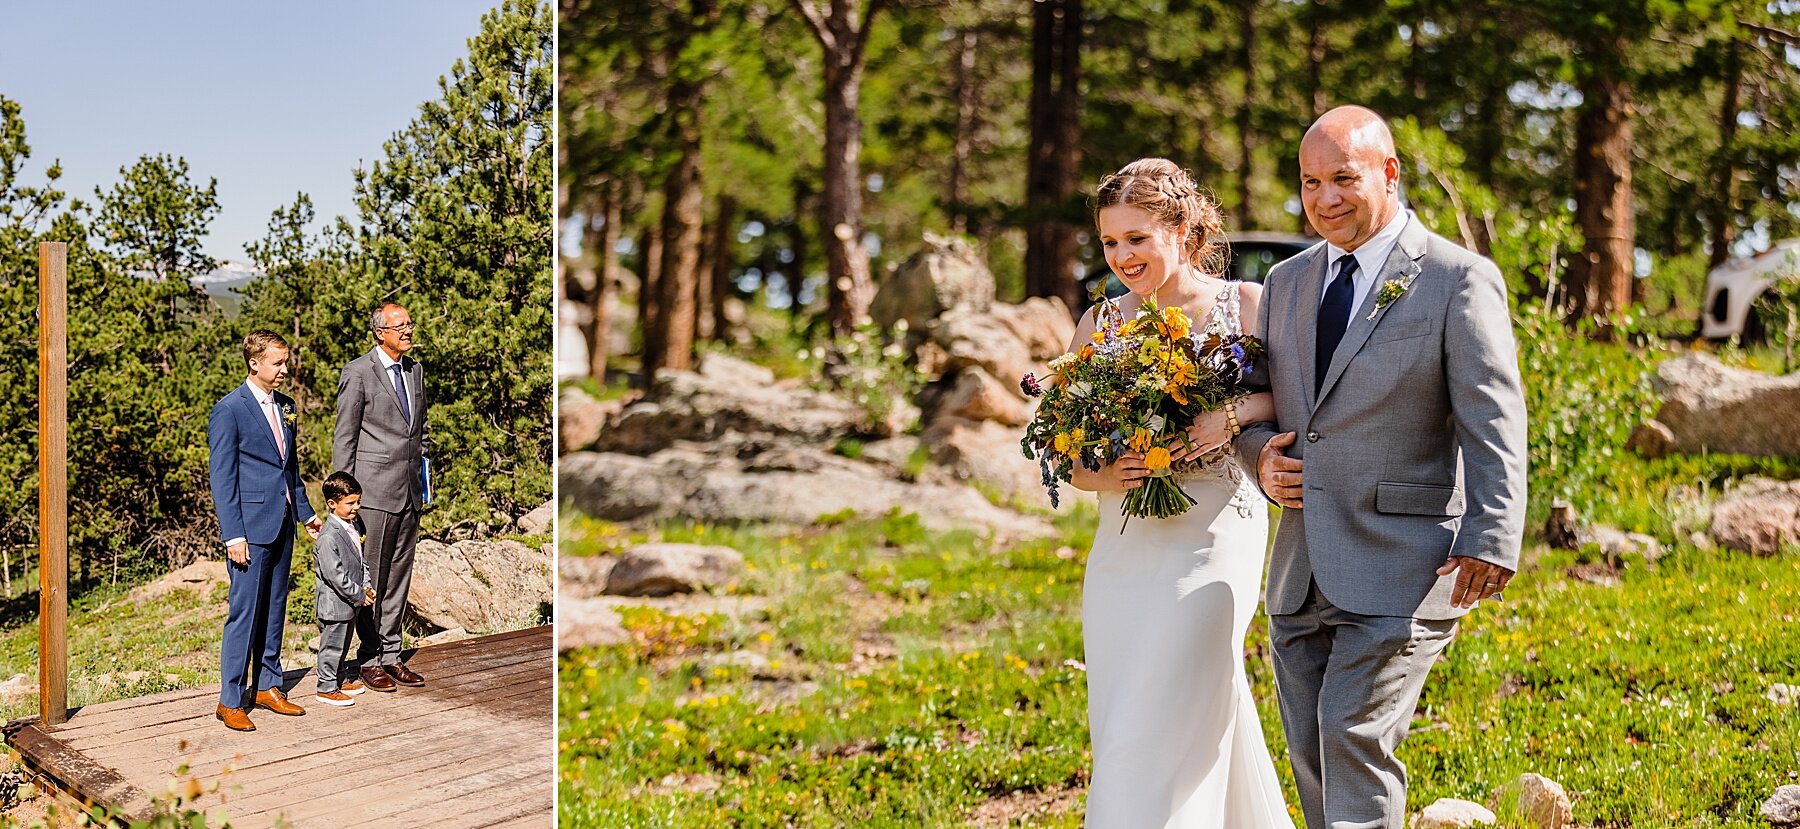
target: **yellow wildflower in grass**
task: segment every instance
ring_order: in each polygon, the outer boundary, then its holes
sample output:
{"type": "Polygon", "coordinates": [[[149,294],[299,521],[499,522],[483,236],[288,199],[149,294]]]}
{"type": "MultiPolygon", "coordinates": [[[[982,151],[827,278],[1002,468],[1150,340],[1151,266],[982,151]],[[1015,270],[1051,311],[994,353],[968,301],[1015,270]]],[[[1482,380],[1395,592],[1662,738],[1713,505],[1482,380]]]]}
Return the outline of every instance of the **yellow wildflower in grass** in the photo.
{"type": "Polygon", "coordinates": [[[1168,449],[1159,446],[1151,448],[1146,454],[1145,461],[1146,468],[1153,472],[1162,470],[1170,466],[1172,458],[1168,449]]]}
{"type": "Polygon", "coordinates": [[[1153,432],[1146,428],[1138,427],[1128,440],[1128,446],[1135,452],[1146,452],[1150,447],[1154,438],[1153,432]]]}
{"type": "Polygon", "coordinates": [[[1163,310],[1163,318],[1168,334],[1173,338],[1181,338],[1187,336],[1191,328],[1191,323],[1179,306],[1169,306],[1163,310]]]}

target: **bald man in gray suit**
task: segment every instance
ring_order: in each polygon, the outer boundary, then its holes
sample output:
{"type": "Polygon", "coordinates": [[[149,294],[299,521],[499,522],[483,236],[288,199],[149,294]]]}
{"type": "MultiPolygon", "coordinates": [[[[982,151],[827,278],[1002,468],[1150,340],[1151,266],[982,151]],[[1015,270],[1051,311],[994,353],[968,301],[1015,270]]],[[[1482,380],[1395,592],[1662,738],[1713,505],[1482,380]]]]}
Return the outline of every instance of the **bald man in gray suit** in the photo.
{"type": "Polygon", "coordinates": [[[1453,638],[1457,620],[1483,599],[1498,596],[1517,568],[1526,504],[1526,420],[1505,282],[1493,263],[1429,231],[1403,208],[1398,197],[1399,167],[1391,135],[1378,115],[1358,106],[1326,112],[1306,133],[1299,151],[1303,207],[1325,241],[1275,267],[1266,279],[1260,329],[1266,333],[1277,421],[1251,424],[1234,447],[1270,499],[1285,507],[1273,547],[1266,596],[1281,712],[1303,812],[1309,829],[1402,829],[1406,816],[1406,769],[1393,754],[1409,726],[1428,671],[1453,638]]]}
{"type": "Polygon", "coordinates": [[[414,325],[406,308],[388,301],[375,310],[370,323],[376,346],[344,367],[339,379],[332,466],[355,477],[364,486],[361,516],[367,535],[362,551],[378,599],[356,615],[355,628],[359,642],[360,679],[373,691],[393,692],[397,685],[424,685],[424,679],[400,661],[404,618],[423,499],[420,470],[429,401],[424,385],[422,365],[407,355],[413,344],[414,325]]]}

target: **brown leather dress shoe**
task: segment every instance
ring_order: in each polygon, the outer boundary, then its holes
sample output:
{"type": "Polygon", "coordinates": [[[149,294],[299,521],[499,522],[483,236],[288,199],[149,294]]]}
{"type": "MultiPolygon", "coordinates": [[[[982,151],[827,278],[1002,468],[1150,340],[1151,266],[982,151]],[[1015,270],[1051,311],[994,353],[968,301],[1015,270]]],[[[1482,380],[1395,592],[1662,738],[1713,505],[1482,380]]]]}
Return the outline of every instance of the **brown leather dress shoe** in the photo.
{"type": "Polygon", "coordinates": [[[221,704],[217,706],[216,717],[232,730],[244,732],[254,731],[256,728],[245,711],[235,708],[227,708],[221,704]]]}
{"type": "Polygon", "coordinates": [[[254,706],[265,708],[275,713],[288,716],[303,716],[305,712],[302,707],[291,702],[287,699],[284,692],[278,687],[256,692],[254,700],[254,706]]]}
{"type": "Polygon", "coordinates": [[[396,684],[380,666],[369,665],[359,668],[359,676],[364,686],[372,690],[380,692],[393,692],[397,690],[396,684]]]}
{"type": "Polygon", "coordinates": [[[422,686],[426,680],[420,675],[414,672],[401,662],[394,665],[384,666],[386,673],[400,684],[410,686],[422,686]]]}

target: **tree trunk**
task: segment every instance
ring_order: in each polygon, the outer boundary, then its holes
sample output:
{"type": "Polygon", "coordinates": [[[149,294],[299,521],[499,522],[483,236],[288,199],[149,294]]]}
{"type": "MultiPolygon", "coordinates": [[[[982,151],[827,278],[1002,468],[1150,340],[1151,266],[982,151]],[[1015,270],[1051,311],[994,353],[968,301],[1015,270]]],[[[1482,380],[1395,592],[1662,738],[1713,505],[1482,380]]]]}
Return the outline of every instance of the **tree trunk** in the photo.
{"type": "Polygon", "coordinates": [[[824,185],[820,203],[821,233],[826,252],[828,311],[833,331],[847,334],[857,323],[866,319],[874,291],[867,251],[863,241],[860,159],[862,125],[858,111],[867,37],[881,2],[870,0],[867,10],[859,15],[854,0],[830,0],[828,9],[819,8],[812,0],[790,0],[806,20],[823,49],[825,134],[824,185]]]}
{"type": "Polygon", "coordinates": [[[711,265],[710,273],[705,280],[707,289],[702,299],[705,312],[698,325],[708,339],[722,342],[729,341],[729,325],[725,313],[725,299],[730,296],[730,278],[733,262],[731,254],[737,226],[737,203],[733,197],[723,194],[719,199],[715,224],[708,257],[711,265]]]}
{"type": "Polygon", "coordinates": [[[1720,136],[1714,197],[1711,205],[1709,267],[1717,267],[1729,258],[1731,246],[1735,238],[1736,186],[1735,150],[1734,145],[1737,123],[1742,75],[1741,43],[1734,37],[1728,47],[1725,71],[1725,83],[1719,121],[1720,136]]]}
{"type": "Polygon", "coordinates": [[[1327,45],[1325,26],[1326,16],[1332,12],[1328,0],[1312,0],[1312,12],[1309,16],[1309,44],[1307,54],[1307,64],[1312,120],[1316,120],[1327,110],[1329,97],[1323,82],[1323,66],[1325,61],[1327,45]]]}
{"type": "Polygon", "coordinates": [[[1258,142],[1255,133],[1253,108],[1258,96],[1255,73],[1258,58],[1256,46],[1256,8],[1259,0],[1241,0],[1239,24],[1239,69],[1242,74],[1242,96],[1237,113],[1237,122],[1240,186],[1236,220],[1238,230],[1247,230],[1254,226],[1254,188],[1257,175],[1255,159],[1255,151],[1258,142]]]}
{"type": "Polygon", "coordinates": [[[712,339],[712,304],[714,263],[714,238],[717,232],[716,227],[703,224],[700,245],[700,253],[696,266],[692,300],[694,305],[694,339],[696,343],[712,339]]]}
{"type": "Polygon", "coordinates": [[[1577,222],[1585,239],[1583,250],[1571,261],[1568,286],[1572,318],[1600,318],[1603,336],[1611,337],[1609,320],[1629,306],[1632,288],[1634,220],[1631,188],[1632,104],[1628,84],[1608,70],[1598,70],[1582,82],[1583,101],[1577,115],[1574,167],[1577,222]]]}
{"type": "Polygon", "coordinates": [[[790,299],[789,304],[790,324],[797,329],[799,320],[803,313],[803,307],[800,300],[800,293],[806,278],[806,265],[809,253],[808,240],[803,223],[797,217],[805,213],[807,203],[813,195],[804,176],[794,178],[794,208],[796,217],[790,226],[790,249],[793,255],[792,267],[786,272],[790,299]]]}
{"type": "Polygon", "coordinates": [[[1025,274],[1027,296],[1060,296],[1071,310],[1081,308],[1080,287],[1075,272],[1077,226],[1067,216],[1073,211],[1080,157],[1079,91],[1082,15],[1081,0],[1042,0],[1034,4],[1032,85],[1030,101],[1030,147],[1027,176],[1026,204],[1033,217],[1027,231],[1025,274]]]}
{"type": "Polygon", "coordinates": [[[704,201],[699,179],[700,144],[698,86],[678,83],[671,95],[671,106],[685,108],[677,110],[681,156],[665,183],[662,264],[657,294],[659,313],[658,328],[648,340],[656,342],[655,360],[651,363],[648,376],[653,378],[655,369],[666,368],[682,370],[691,369],[695,334],[695,296],[701,247],[704,201]]]}
{"type": "Polygon", "coordinates": [[[979,45],[979,35],[974,29],[960,32],[955,65],[955,92],[956,110],[948,194],[951,231],[960,234],[969,233],[968,198],[968,171],[976,126],[977,97],[975,78],[976,56],[979,45]]]}
{"type": "Polygon", "coordinates": [[[653,354],[660,346],[657,337],[652,334],[661,327],[661,319],[659,295],[661,283],[663,240],[660,224],[653,223],[644,230],[639,245],[642,257],[640,279],[638,315],[642,346],[641,368],[646,386],[653,378],[652,367],[661,359],[653,354]]]}
{"type": "Polygon", "coordinates": [[[606,378],[609,332],[607,309],[612,291],[620,283],[618,245],[622,233],[623,195],[621,186],[616,182],[609,182],[603,191],[602,226],[599,238],[599,263],[591,312],[591,329],[587,334],[589,338],[589,373],[596,383],[604,384],[606,378]]]}
{"type": "Polygon", "coordinates": [[[838,333],[847,333],[866,316],[874,295],[861,217],[862,185],[860,169],[861,125],[858,109],[862,65],[844,65],[842,55],[826,61],[824,188],[821,198],[821,229],[827,259],[828,305],[831,328],[838,333]]]}

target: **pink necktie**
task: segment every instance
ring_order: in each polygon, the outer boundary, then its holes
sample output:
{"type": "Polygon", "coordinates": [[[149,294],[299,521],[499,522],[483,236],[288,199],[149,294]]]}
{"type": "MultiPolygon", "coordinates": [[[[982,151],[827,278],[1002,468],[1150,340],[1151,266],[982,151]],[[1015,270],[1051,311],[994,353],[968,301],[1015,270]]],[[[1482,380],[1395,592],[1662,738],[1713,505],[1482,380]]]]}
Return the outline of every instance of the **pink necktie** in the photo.
{"type": "Polygon", "coordinates": [[[279,419],[272,395],[264,407],[281,457],[285,460],[285,444],[279,419]]]}

